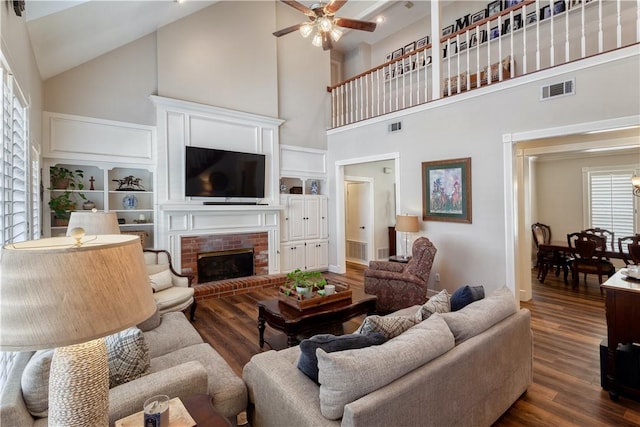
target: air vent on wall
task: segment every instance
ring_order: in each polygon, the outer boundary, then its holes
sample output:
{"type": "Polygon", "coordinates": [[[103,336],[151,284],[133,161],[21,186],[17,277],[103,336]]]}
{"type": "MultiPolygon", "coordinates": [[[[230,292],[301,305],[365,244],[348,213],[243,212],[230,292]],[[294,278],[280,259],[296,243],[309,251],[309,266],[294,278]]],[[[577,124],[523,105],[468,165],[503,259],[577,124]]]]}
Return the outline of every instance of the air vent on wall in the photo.
{"type": "Polygon", "coordinates": [[[556,97],[575,94],[575,79],[571,79],[563,82],[547,85],[541,87],[541,100],[545,100],[556,97]]]}
{"type": "Polygon", "coordinates": [[[390,123],[388,126],[388,132],[391,133],[401,131],[402,127],[402,122],[398,121],[400,122],[390,123]]]}

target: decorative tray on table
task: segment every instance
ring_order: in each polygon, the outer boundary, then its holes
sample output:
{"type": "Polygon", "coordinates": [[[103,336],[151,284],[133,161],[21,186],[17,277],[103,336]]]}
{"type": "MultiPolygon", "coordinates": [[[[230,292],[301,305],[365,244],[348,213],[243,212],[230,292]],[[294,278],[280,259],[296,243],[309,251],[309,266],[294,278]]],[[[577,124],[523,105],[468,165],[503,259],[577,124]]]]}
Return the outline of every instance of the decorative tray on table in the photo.
{"type": "Polygon", "coordinates": [[[314,288],[310,297],[299,295],[295,289],[290,289],[284,286],[280,286],[278,297],[281,302],[302,311],[306,309],[312,308],[342,300],[351,300],[352,292],[348,284],[331,283],[335,286],[335,293],[330,295],[323,295],[319,293],[317,288],[314,288]]]}

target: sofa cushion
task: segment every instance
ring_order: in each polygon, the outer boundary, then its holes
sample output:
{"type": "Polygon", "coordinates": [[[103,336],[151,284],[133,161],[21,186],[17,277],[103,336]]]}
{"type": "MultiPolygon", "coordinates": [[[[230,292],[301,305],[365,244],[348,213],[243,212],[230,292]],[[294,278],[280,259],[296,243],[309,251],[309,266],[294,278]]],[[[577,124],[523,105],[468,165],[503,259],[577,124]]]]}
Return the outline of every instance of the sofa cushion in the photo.
{"type": "Polygon", "coordinates": [[[389,315],[383,316],[375,315],[367,316],[360,327],[354,332],[358,334],[368,334],[376,332],[381,334],[387,339],[393,338],[401,334],[416,324],[422,321],[421,311],[417,310],[414,314],[407,316],[401,316],[389,315]]]}
{"type": "Polygon", "coordinates": [[[441,292],[434,296],[429,299],[425,304],[421,306],[421,315],[423,320],[425,320],[435,313],[443,313],[450,312],[451,310],[450,296],[446,290],[442,290],[441,292]]]}
{"type": "Polygon", "coordinates": [[[149,274],[150,284],[154,291],[155,292],[161,291],[168,288],[172,287],[172,278],[170,270],[168,268],[158,272],[154,274],[149,274]]]}
{"type": "Polygon", "coordinates": [[[35,417],[46,417],[48,414],[48,401],[49,379],[50,367],[54,351],[54,349],[36,351],[27,364],[22,374],[21,381],[22,394],[28,411],[35,417]]]}
{"type": "Polygon", "coordinates": [[[179,312],[164,313],[161,317],[161,322],[158,327],[144,333],[145,339],[149,349],[149,354],[152,359],[166,354],[182,348],[197,344],[203,343],[202,338],[183,313],[179,312]]]}
{"type": "Polygon", "coordinates": [[[505,286],[493,293],[488,297],[470,304],[464,308],[456,312],[444,313],[441,315],[449,326],[455,338],[457,345],[466,340],[483,332],[517,311],[518,306],[512,291],[505,286]]]}
{"type": "Polygon", "coordinates": [[[446,324],[439,314],[434,314],[428,319],[414,326],[398,336],[378,346],[328,353],[321,349],[317,349],[320,389],[320,403],[322,416],[334,420],[341,418],[346,405],[388,384],[450,350],[454,347],[454,337],[446,324]]]}
{"type": "Polygon", "coordinates": [[[484,289],[482,285],[476,286],[465,285],[465,286],[459,288],[452,294],[451,299],[451,311],[457,311],[463,308],[469,304],[480,299],[484,298],[484,289]]]}
{"type": "Polygon", "coordinates": [[[318,371],[316,349],[321,348],[327,353],[338,351],[363,348],[384,343],[386,339],[381,333],[374,332],[370,334],[350,334],[338,336],[330,334],[320,334],[304,340],[300,344],[300,356],[298,360],[297,367],[317,384],[318,381],[318,371]]]}
{"type": "Polygon", "coordinates": [[[105,337],[109,367],[109,388],[131,381],[146,374],[150,366],[150,360],[148,348],[141,330],[135,327],[132,327],[105,337]]]}

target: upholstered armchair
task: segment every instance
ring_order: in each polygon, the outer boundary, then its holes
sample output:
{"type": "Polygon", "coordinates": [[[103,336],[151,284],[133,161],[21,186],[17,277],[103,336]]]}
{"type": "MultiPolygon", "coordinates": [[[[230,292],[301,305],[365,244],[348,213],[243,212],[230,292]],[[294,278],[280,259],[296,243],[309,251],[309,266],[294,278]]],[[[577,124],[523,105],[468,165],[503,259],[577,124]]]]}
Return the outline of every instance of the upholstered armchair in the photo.
{"type": "Polygon", "coordinates": [[[364,272],[364,293],[377,295],[377,312],[382,313],[387,313],[418,304],[424,304],[427,299],[427,283],[437,250],[427,237],[419,237],[413,244],[412,250],[413,256],[407,264],[383,261],[371,261],[368,268],[364,272]]]}
{"type": "Polygon", "coordinates": [[[164,250],[143,249],[144,256],[151,285],[153,289],[153,295],[159,310],[160,314],[177,311],[184,311],[191,306],[190,317],[192,321],[195,320],[196,302],[194,295],[194,290],[191,283],[193,277],[177,273],[174,269],[171,263],[171,257],[168,251],[164,250]]]}

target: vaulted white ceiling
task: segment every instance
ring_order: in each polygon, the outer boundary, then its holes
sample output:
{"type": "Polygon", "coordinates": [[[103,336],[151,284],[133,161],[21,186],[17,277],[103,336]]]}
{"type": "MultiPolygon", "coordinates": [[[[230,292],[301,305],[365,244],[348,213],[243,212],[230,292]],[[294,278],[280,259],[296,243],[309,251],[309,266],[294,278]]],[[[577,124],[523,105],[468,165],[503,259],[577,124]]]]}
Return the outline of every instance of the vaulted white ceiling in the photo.
{"type": "MultiPolygon", "coordinates": [[[[179,3],[174,0],[132,0],[128,1],[106,0],[31,0],[26,3],[25,17],[29,34],[41,76],[45,80],[153,32],[161,27],[214,4],[220,0],[187,0],[179,3]]],[[[386,20],[379,24],[375,32],[347,31],[335,48],[345,52],[363,43],[373,44],[428,15],[430,3],[424,0],[402,1],[378,0],[350,0],[336,15],[364,20],[373,20],[383,14],[386,20]],[[412,3],[409,9],[406,3],[412,3]]],[[[318,2],[301,0],[303,4],[309,6],[318,2]]],[[[300,34],[292,34],[284,37],[294,37],[300,34]]],[[[301,23],[306,18],[301,14],[301,23]]]]}

